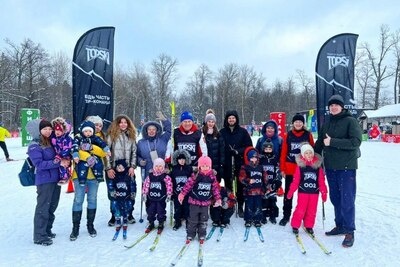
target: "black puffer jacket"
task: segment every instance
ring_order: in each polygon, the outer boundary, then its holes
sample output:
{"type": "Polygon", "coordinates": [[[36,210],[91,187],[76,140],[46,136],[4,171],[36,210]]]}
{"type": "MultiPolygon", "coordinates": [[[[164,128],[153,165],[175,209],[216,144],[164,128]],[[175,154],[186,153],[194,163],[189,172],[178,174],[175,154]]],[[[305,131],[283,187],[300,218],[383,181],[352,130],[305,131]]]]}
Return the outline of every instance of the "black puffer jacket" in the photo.
{"type": "Polygon", "coordinates": [[[211,134],[206,134],[205,137],[205,141],[207,146],[208,156],[211,158],[212,162],[212,168],[217,171],[217,176],[219,182],[221,180],[220,179],[224,177],[223,170],[223,164],[225,160],[225,143],[223,138],[219,134],[215,136],[211,134]]]}

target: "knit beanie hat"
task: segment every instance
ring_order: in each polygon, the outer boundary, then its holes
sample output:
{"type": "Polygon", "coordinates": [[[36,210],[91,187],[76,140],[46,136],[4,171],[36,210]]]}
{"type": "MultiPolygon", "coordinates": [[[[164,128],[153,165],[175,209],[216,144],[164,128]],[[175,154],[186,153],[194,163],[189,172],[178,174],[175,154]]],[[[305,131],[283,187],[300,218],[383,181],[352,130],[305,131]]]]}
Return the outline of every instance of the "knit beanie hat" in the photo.
{"type": "Polygon", "coordinates": [[[39,124],[39,130],[40,132],[43,128],[47,127],[51,127],[52,129],[52,125],[51,122],[48,121],[44,119],[42,119],[39,124]]]}
{"type": "Polygon", "coordinates": [[[273,149],[273,144],[274,143],[270,142],[270,140],[266,140],[263,144],[262,147],[264,151],[265,148],[269,148],[273,149]]]}
{"type": "Polygon", "coordinates": [[[98,124],[103,125],[103,121],[100,116],[96,116],[98,115],[94,116],[89,116],[85,119],[88,121],[90,121],[94,123],[94,124],[98,124]]]}
{"type": "Polygon", "coordinates": [[[304,157],[305,152],[308,151],[312,151],[313,154],[314,152],[314,150],[312,146],[308,144],[303,144],[300,149],[301,153],[302,156],[304,157]]]}
{"type": "Polygon", "coordinates": [[[305,121],[304,116],[299,113],[296,113],[293,118],[292,121],[292,125],[295,121],[299,121],[298,120],[302,122],[304,125],[305,121]]]}
{"type": "Polygon", "coordinates": [[[93,122],[89,121],[85,121],[81,124],[80,128],[82,133],[87,130],[90,130],[94,135],[95,130],[95,126],[93,122]]]}
{"type": "Polygon", "coordinates": [[[180,122],[184,121],[185,120],[189,120],[193,121],[193,117],[192,113],[188,111],[184,111],[184,113],[183,111],[180,117],[180,122]]]}
{"type": "Polygon", "coordinates": [[[250,159],[254,157],[258,157],[258,152],[254,149],[251,149],[249,152],[248,150],[247,157],[250,162],[250,159]]]}
{"type": "Polygon", "coordinates": [[[205,122],[206,123],[211,120],[214,120],[212,121],[216,122],[216,118],[214,114],[210,113],[206,115],[204,120],[205,122]]]}
{"type": "Polygon", "coordinates": [[[344,107],[344,101],[342,96],[340,95],[333,95],[329,98],[328,102],[328,106],[332,105],[330,104],[335,104],[340,105],[343,109],[344,107]]]}
{"type": "Polygon", "coordinates": [[[211,170],[212,166],[212,162],[210,157],[206,156],[203,156],[199,158],[198,163],[198,168],[202,167],[203,166],[208,166],[211,170]]]}
{"type": "Polygon", "coordinates": [[[153,162],[153,166],[155,167],[156,166],[163,166],[161,167],[165,168],[165,162],[164,160],[160,158],[156,158],[153,162]]]}

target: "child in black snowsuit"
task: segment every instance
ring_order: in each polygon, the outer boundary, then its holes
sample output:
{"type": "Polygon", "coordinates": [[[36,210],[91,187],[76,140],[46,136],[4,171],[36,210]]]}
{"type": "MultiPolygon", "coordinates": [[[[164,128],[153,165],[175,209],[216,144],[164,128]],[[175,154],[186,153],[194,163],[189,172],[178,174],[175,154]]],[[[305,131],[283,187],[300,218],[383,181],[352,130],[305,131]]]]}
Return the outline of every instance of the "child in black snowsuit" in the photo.
{"type": "Polygon", "coordinates": [[[260,166],[261,164],[265,173],[266,171],[268,181],[267,184],[266,192],[262,201],[263,209],[263,219],[262,221],[265,225],[267,222],[267,217],[269,217],[269,221],[273,224],[277,223],[276,219],[279,214],[279,209],[277,205],[277,191],[280,187],[282,185],[279,167],[278,168],[279,158],[274,154],[273,145],[271,142],[267,141],[262,145],[262,152],[260,156],[260,166]]]}
{"type": "Polygon", "coordinates": [[[229,224],[230,224],[230,219],[231,217],[234,213],[234,209],[236,202],[236,198],[232,191],[230,189],[226,188],[224,183],[224,179],[221,179],[220,186],[220,192],[222,203],[221,201],[221,206],[215,207],[212,204],[210,207],[210,216],[213,223],[211,224],[215,227],[219,227],[224,228],[229,224]]]}
{"type": "Polygon", "coordinates": [[[98,182],[104,181],[103,174],[103,170],[104,166],[103,161],[94,154],[93,154],[85,160],[80,160],[79,155],[79,150],[90,152],[92,151],[94,145],[101,147],[106,154],[107,152],[107,156],[111,156],[110,148],[108,147],[106,142],[102,140],[99,136],[95,135],[95,126],[93,122],[89,121],[85,121],[79,126],[80,133],[75,136],[73,141],[72,152],[73,158],[76,165],[76,169],[79,182],[80,186],[85,186],[86,182],[87,175],[90,167],[98,182]]]}
{"type": "Polygon", "coordinates": [[[173,166],[170,175],[172,179],[173,187],[173,196],[172,196],[174,203],[174,218],[175,222],[172,230],[178,230],[182,225],[182,220],[187,220],[189,215],[189,210],[188,197],[185,197],[182,204],[178,201],[178,196],[182,189],[193,172],[193,168],[191,166],[190,154],[185,150],[176,150],[173,155],[173,160],[172,162],[173,166]]]}
{"type": "Polygon", "coordinates": [[[115,226],[116,224],[116,231],[119,231],[122,225],[123,229],[124,239],[126,238],[126,233],[127,227],[128,217],[131,213],[136,194],[136,184],[135,180],[131,178],[128,174],[128,163],[124,160],[117,160],[115,163],[116,166],[115,171],[115,179],[110,179],[107,185],[112,199],[111,203],[111,207],[113,214],[116,219],[115,226]]]}
{"type": "Polygon", "coordinates": [[[149,175],[145,180],[143,184],[142,194],[143,196],[143,201],[146,202],[146,210],[148,217],[149,224],[145,231],[147,234],[155,228],[154,222],[157,218],[158,222],[158,233],[161,233],[164,227],[164,223],[166,219],[166,202],[170,201],[171,199],[173,188],[172,182],[170,176],[166,174],[165,169],[165,163],[163,159],[158,158],[153,161],[153,168],[149,175]]]}

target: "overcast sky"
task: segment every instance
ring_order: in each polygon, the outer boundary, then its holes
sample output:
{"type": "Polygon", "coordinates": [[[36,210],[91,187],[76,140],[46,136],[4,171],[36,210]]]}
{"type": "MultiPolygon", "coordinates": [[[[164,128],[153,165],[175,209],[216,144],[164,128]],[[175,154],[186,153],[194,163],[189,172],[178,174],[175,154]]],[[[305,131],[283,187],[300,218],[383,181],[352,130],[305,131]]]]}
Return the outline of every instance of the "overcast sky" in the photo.
{"type": "Polygon", "coordinates": [[[147,0],[140,1],[128,0],[91,1],[61,0],[0,0],[1,13],[0,20],[0,47],[5,47],[4,39],[8,38],[15,43],[20,43],[26,38],[30,38],[51,53],[62,51],[72,57],[75,44],[79,37],[89,29],[101,26],[115,26],[115,63],[127,68],[137,61],[147,65],[160,54],[164,53],[178,60],[182,84],[203,63],[207,65],[214,71],[228,63],[245,64],[264,74],[269,84],[277,79],[284,80],[295,75],[297,69],[304,70],[307,75],[314,79],[315,60],[321,45],[328,39],[336,34],[349,32],[359,34],[358,45],[366,41],[376,48],[381,24],[387,24],[393,32],[400,29],[400,0],[339,0],[335,1],[319,0],[290,1],[280,0],[248,0],[232,1],[204,0],[184,1],[162,0],[157,1],[147,0]]]}

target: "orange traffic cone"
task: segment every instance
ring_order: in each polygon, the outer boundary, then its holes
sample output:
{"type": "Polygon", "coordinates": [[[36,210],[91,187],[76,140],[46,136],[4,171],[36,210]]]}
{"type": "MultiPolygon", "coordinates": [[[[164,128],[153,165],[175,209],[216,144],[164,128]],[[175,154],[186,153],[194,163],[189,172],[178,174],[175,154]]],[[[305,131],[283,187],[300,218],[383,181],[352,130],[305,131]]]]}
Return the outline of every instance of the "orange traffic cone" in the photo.
{"type": "Polygon", "coordinates": [[[68,185],[66,193],[73,193],[74,192],[74,188],[73,184],[72,179],[69,179],[68,185]]]}
{"type": "Polygon", "coordinates": [[[282,187],[280,187],[277,192],[278,197],[279,196],[283,196],[284,195],[284,191],[282,187]]]}

